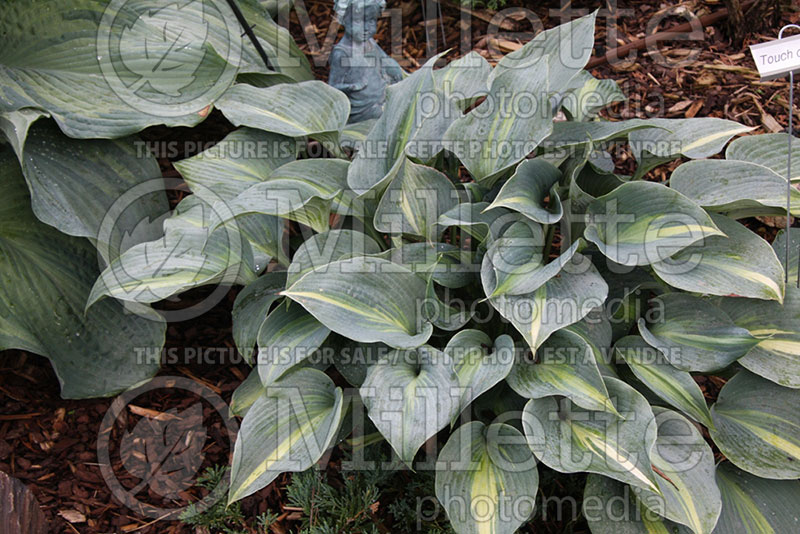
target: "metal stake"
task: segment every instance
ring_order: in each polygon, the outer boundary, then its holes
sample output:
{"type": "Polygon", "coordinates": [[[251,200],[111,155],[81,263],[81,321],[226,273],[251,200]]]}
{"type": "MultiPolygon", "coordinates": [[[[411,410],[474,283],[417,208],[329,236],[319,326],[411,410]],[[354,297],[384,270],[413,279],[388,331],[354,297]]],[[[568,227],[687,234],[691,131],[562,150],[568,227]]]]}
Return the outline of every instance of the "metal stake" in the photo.
{"type": "Polygon", "coordinates": [[[252,43],[268,70],[274,70],[268,57],[253,31],[252,26],[247,21],[243,14],[234,0],[227,0],[227,2],[237,19],[237,20],[252,43]]]}
{"type": "MultiPolygon", "coordinates": [[[[786,218],[786,247],[785,270],[785,284],[789,284],[789,261],[791,246],[790,234],[791,230],[790,224],[791,220],[791,192],[792,188],[791,179],[791,171],[792,149],[793,134],[794,74],[792,70],[789,74],[790,87],[789,90],[789,113],[788,136],[787,178],[787,202],[786,207],[787,211],[786,218]]],[[[789,24],[780,29],[778,39],[782,39],[785,29],[792,28],[800,30],[800,26],[795,24],[789,24]]],[[[798,286],[800,286],[800,271],[798,274],[798,286]]]]}

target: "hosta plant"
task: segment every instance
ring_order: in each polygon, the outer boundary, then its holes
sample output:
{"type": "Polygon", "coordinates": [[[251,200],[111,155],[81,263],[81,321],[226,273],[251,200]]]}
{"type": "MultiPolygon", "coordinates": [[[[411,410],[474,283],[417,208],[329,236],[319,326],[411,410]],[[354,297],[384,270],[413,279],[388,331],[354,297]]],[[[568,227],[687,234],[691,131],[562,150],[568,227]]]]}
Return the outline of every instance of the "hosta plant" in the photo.
{"type": "MultiPolygon", "coordinates": [[[[233,309],[233,341],[254,369],[234,394],[231,410],[243,418],[232,458],[230,503],[271,484],[281,472],[305,470],[326,459],[329,449],[387,440],[400,468],[435,471],[435,493],[456,533],[515,532],[537,507],[539,469],[587,474],[582,512],[594,532],[790,532],[797,529],[800,487],[800,290],[796,287],[798,239],[787,249],[780,234],[772,245],[748,227],[752,216],[785,214],[785,135],[735,137],[751,129],[723,119],[636,119],[612,123],[598,118],[599,109],[622,98],[614,82],[597,80],[583,69],[593,49],[595,14],[542,33],[492,66],[475,53],[446,64],[437,56],[388,90],[384,114],[375,123],[348,125],[349,104],[345,95],[318,81],[264,83],[264,78],[240,76],[210,102],[238,128],[213,147],[175,165],[191,191],[154,232],[96,235],[98,215],[84,207],[85,198],[112,206],[99,184],[142,183],[159,171],[151,159],[132,157],[130,133],[149,123],[104,108],[88,118],[62,98],[51,99],[23,69],[8,71],[28,98],[4,96],[3,208],[0,214],[2,345],[50,355],[70,395],[108,394],[147,378],[155,369],[124,370],[131,343],[161,347],[164,329],[149,305],[202,285],[240,285],[233,309]],[[85,335],[101,335],[92,355],[120,368],[113,384],[75,375],[80,362],[63,339],[86,351],[85,335]],[[667,183],[649,181],[651,168],[682,158],[667,183]],[[637,165],[624,174],[611,153],[625,149],[637,165]],[[125,308],[136,317],[120,327],[113,318],[125,308]]],[[[158,212],[158,195],[129,215],[131,222],[158,212]]],[[[800,214],[800,198],[791,198],[791,212],[800,214]]]]}

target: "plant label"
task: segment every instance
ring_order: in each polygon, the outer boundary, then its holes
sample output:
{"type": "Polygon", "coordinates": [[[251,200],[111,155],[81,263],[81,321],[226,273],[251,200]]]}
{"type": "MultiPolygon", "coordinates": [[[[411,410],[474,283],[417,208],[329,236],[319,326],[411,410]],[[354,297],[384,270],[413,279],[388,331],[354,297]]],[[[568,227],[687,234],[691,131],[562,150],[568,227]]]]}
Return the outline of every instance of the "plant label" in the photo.
{"type": "Polygon", "coordinates": [[[791,72],[800,72],[800,34],[789,37],[749,46],[762,81],[781,77],[791,72]]]}

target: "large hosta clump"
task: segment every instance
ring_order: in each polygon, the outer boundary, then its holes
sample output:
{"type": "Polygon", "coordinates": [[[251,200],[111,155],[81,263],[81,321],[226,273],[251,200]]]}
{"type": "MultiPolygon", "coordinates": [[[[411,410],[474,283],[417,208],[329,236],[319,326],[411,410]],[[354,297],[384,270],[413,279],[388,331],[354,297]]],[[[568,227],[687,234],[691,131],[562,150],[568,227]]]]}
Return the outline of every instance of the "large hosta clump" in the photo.
{"type": "MultiPolygon", "coordinates": [[[[748,136],[729,142],[750,128],[722,119],[603,121],[599,109],[622,98],[614,83],[597,80],[584,70],[594,44],[594,14],[547,31],[493,66],[475,53],[438,68],[436,58],[388,89],[385,112],[375,123],[347,125],[348,101],[340,92],[315,81],[256,87],[240,81],[214,103],[239,128],[214,147],[175,165],[193,192],[164,223],[164,235],[143,239],[110,255],[87,297],[89,312],[111,301],[144,306],[202,284],[243,284],[232,311],[236,346],[255,367],[234,396],[232,410],[243,418],[232,462],[230,502],[252,494],[284,472],[309,469],[334,445],[386,439],[400,462],[413,469],[436,469],[435,493],[457,533],[514,532],[530,518],[537,505],[540,463],[559,473],[587,473],[583,512],[593,532],[790,532],[800,520],[800,290],[795,286],[798,240],[787,251],[781,234],[772,246],[744,223],[752,216],[785,214],[786,180],[778,163],[786,154],[786,136],[748,136]],[[631,176],[618,173],[609,152],[628,145],[638,166],[631,176]],[[684,157],[667,184],[643,180],[650,168],[684,157]],[[711,407],[695,378],[704,374],[723,384],[711,407]],[[291,151],[236,151],[241,146],[292,147],[291,151]],[[167,244],[182,238],[191,244],[173,256],[167,244]],[[141,259],[157,253],[162,270],[141,259]],[[708,159],[727,147],[724,159],[708,159]],[[204,206],[214,217],[196,215],[204,206]]],[[[32,155],[22,160],[37,217],[37,189],[28,172],[32,155]]],[[[800,214],[800,199],[792,199],[791,213],[800,214]]],[[[18,328],[21,346],[29,331],[18,328]]]]}

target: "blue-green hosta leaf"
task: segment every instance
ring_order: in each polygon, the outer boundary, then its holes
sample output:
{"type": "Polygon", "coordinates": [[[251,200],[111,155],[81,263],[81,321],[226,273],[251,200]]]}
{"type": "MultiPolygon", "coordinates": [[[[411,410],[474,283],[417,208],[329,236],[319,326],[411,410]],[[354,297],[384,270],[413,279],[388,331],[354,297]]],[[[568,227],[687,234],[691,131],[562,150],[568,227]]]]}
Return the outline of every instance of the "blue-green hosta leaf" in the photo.
{"type": "Polygon", "coordinates": [[[258,332],[265,319],[272,304],[280,298],[279,293],[286,287],[286,272],[276,271],[266,273],[242,289],[235,299],[232,311],[232,333],[237,349],[245,358],[249,362],[253,363],[253,348],[256,343],[258,332]]]}
{"type": "Polygon", "coordinates": [[[473,254],[453,245],[445,243],[407,243],[397,247],[392,248],[377,255],[381,258],[403,266],[427,280],[432,277],[433,281],[442,286],[453,289],[464,287],[475,279],[475,267],[472,262],[473,254]]]}
{"type": "Polygon", "coordinates": [[[450,339],[444,350],[445,354],[452,360],[459,384],[462,391],[455,417],[481,395],[502,381],[509,373],[514,365],[515,353],[513,339],[507,335],[501,335],[494,341],[485,333],[479,330],[471,329],[466,329],[460,331],[450,339]]]}
{"type": "Polygon", "coordinates": [[[257,334],[258,354],[257,364],[260,378],[265,386],[275,382],[288,371],[305,360],[324,343],[331,331],[297,303],[292,302],[287,306],[279,305],[267,316],[257,334]]]}
{"type": "Polygon", "coordinates": [[[487,94],[489,88],[487,82],[492,70],[491,66],[485,58],[476,52],[472,51],[460,58],[451,62],[443,68],[433,72],[434,81],[436,89],[455,99],[462,109],[472,103],[478,98],[487,94]]]}
{"type": "Polygon", "coordinates": [[[78,140],[64,136],[51,121],[40,120],[31,127],[18,155],[23,164],[23,172],[31,194],[33,211],[40,220],[70,235],[89,238],[94,241],[103,260],[107,262],[135,244],[158,238],[161,234],[159,220],[169,209],[161,180],[161,172],[155,158],[142,152],[139,139],[131,137],[114,140],[78,140]]]}
{"type": "Polygon", "coordinates": [[[692,531],[682,525],[671,522],[649,509],[637,498],[633,489],[627,485],[607,477],[593,474],[588,474],[583,497],[582,510],[592,534],[690,534],[692,531]]]}
{"type": "Polygon", "coordinates": [[[569,84],[570,88],[561,101],[561,105],[575,121],[586,121],[595,118],[601,109],[615,102],[625,101],[626,97],[615,80],[611,79],[598,80],[587,71],[582,69],[572,80],[569,84]]]}
{"type": "MultiPolygon", "coordinates": [[[[401,81],[386,88],[386,101],[383,113],[367,136],[362,148],[354,157],[348,173],[348,185],[355,194],[361,196],[374,189],[383,190],[396,171],[395,166],[402,165],[406,152],[408,143],[416,136],[419,130],[430,127],[425,124],[429,121],[452,121],[455,117],[446,117],[444,113],[438,113],[428,116],[420,109],[422,95],[443,96],[435,91],[432,71],[433,65],[439,55],[427,61],[423,66],[401,81]]],[[[435,155],[441,149],[429,147],[415,151],[426,156],[435,155]]],[[[440,145],[441,137],[430,139],[416,139],[422,143],[440,145]]]]}
{"type": "Polygon", "coordinates": [[[371,257],[357,257],[351,259],[341,260],[307,273],[282,294],[299,303],[328,328],[346,337],[362,342],[382,342],[397,348],[413,348],[424,344],[432,333],[433,326],[421,317],[419,306],[426,294],[426,282],[406,268],[382,259],[371,257]]]}
{"type": "Polygon", "coordinates": [[[521,358],[514,366],[506,380],[513,390],[523,397],[533,399],[559,395],[568,397],[573,403],[587,410],[604,411],[616,414],[616,410],[609,396],[608,391],[598,368],[594,349],[582,336],[565,329],[556,332],[536,350],[534,363],[521,358]]]}
{"type": "Polygon", "coordinates": [[[296,143],[293,139],[273,133],[249,128],[240,128],[227,135],[224,139],[212,147],[194,156],[174,163],[175,168],[179,171],[191,190],[201,198],[211,204],[220,200],[230,201],[256,183],[263,182],[277,168],[294,160],[296,153],[296,143]]]}
{"type": "MultiPolygon", "coordinates": [[[[752,162],[721,160],[699,160],[685,163],[673,171],[670,181],[671,187],[685,195],[698,204],[712,211],[726,213],[735,218],[765,215],[785,214],[787,191],[785,172],[778,174],[767,167],[752,162]]],[[[793,187],[790,194],[792,214],[800,215],[800,191],[793,187]]]]}
{"type": "Polygon", "coordinates": [[[800,286],[798,282],[798,271],[800,268],[800,232],[793,230],[790,233],[789,254],[787,259],[786,249],[787,245],[786,238],[786,230],[780,230],[776,236],[772,244],[773,249],[781,265],[788,266],[788,280],[795,283],[795,287],[800,286]]]}
{"type": "Polygon", "coordinates": [[[249,409],[258,398],[264,393],[265,389],[260,379],[257,369],[253,369],[234,391],[232,395],[229,410],[230,416],[244,417],[249,409]]]}
{"type": "Polygon", "coordinates": [[[650,182],[632,182],[619,186],[610,193],[592,201],[587,210],[588,221],[584,234],[587,239],[597,245],[605,256],[622,265],[646,265],[659,262],[703,239],[717,235],[723,235],[706,212],[693,202],[676,191],[658,183],[650,182]]]}
{"type": "Polygon", "coordinates": [[[588,411],[573,404],[567,399],[558,400],[552,396],[528,401],[522,415],[523,428],[529,444],[535,456],[548,466],[560,472],[571,473],[584,471],[601,474],[643,488],[658,492],[656,476],[651,467],[649,454],[656,440],[656,427],[653,423],[653,412],[644,397],[622,381],[607,376],[605,380],[609,394],[618,412],[624,419],[606,411],[588,411]]]}
{"type": "MultiPolygon", "coordinates": [[[[735,140],[726,148],[726,160],[733,160],[746,161],[761,165],[770,169],[777,174],[785,178],[787,170],[787,158],[789,151],[788,145],[789,141],[787,134],[783,133],[775,133],[740,137],[735,140]]],[[[792,161],[800,161],[800,140],[793,136],[792,143],[792,161]]],[[[800,171],[795,166],[792,170],[791,182],[800,181],[800,171]]]]}
{"type": "Polygon", "coordinates": [[[739,361],[745,368],[780,385],[793,388],[800,388],[800,290],[791,284],[787,288],[783,306],[776,302],[744,299],[722,299],[720,306],[729,315],[736,325],[745,329],[758,340],[756,345],[739,361]]]}
{"type": "Polygon", "coordinates": [[[557,193],[554,187],[561,177],[561,172],[551,164],[540,158],[535,158],[521,163],[516,169],[515,173],[502,187],[494,200],[486,210],[503,207],[519,212],[534,221],[543,224],[553,224],[559,221],[563,214],[563,208],[557,193]],[[550,203],[545,201],[546,196],[550,198],[550,203]]]}
{"type": "Polygon", "coordinates": [[[65,398],[85,398],[111,395],[150,379],[158,370],[159,361],[141,357],[137,350],[155,351],[159,355],[164,342],[166,323],[159,314],[143,309],[136,315],[127,315],[120,303],[110,300],[101,303],[84,313],[83,308],[98,272],[97,252],[87,240],[66,235],[37,220],[30,207],[30,197],[17,161],[9,147],[0,147],[0,281],[0,350],[15,348],[29,351],[48,357],[52,362],[61,385],[61,395],[65,398]]]}
{"type": "Polygon", "coordinates": [[[712,215],[713,222],[726,236],[714,236],[706,239],[700,248],[691,247],[683,250],[662,262],[652,264],[653,269],[659,277],[671,286],[690,292],[724,296],[733,296],[782,301],[784,296],[784,271],[774,251],[765,240],[734,220],[720,215],[712,215]]]}
{"type": "MultiPolygon", "coordinates": [[[[532,350],[536,350],[552,333],[579,321],[604,302],[608,291],[608,286],[591,263],[581,261],[579,265],[588,266],[585,270],[563,270],[532,293],[512,296],[503,295],[490,299],[491,305],[519,331],[532,350]]],[[[583,257],[576,254],[575,258],[579,260],[583,257]]],[[[495,283],[490,280],[489,288],[495,283]]]]}
{"type": "Polygon", "coordinates": [[[706,158],[720,152],[731,138],[754,129],[733,121],[716,118],[692,118],[690,119],[652,119],[648,121],[654,128],[644,129],[631,132],[629,139],[637,159],[641,160],[644,151],[659,158],[672,158],[682,155],[692,159],[706,158]]]}
{"type": "Polygon", "coordinates": [[[458,301],[456,306],[450,305],[450,299],[445,296],[446,302],[442,300],[437,292],[434,278],[435,274],[432,272],[427,275],[426,290],[426,298],[423,304],[424,317],[429,321],[437,328],[447,331],[455,331],[461,329],[465,324],[471,320],[475,312],[467,307],[463,301],[458,301]]]}
{"type": "Polygon", "coordinates": [[[484,212],[490,204],[486,202],[478,202],[474,203],[461,203],[439,217],[438,224],[443,227],[460,227],[481,242],[491,241],[500,237],[508,225],[519,220],[522,216],[504,208],[493,209],[488,212],[484,212]]]}
{"type": "Polygon", "coordinates": [[[366,379],[359,390],[370,418],[404,463],[410,465],[419,449],[423,444],[451,421],[458,409],[458,379],[448,356],[430,346],[423,346],[416,349],[404,351],[396,351],[384,356],[369,369],[366,379]]]}
{"type": "Polygon", "coordinates": [[[570,121],[554,122],[552,132],[543,143],[543,147],[547,150],[563,147],[580,145],[588,142],[595,143],[600,143],[624,137],[636,130],[656,127],[651,121],[640,119],[631,119],[629,120],[612,122],[608,121],[600,121],[580,122],[570,121]]]}
{"type": "Polygon", "coordinates": [[[350,112],[350,104],[346,94],[320,81],[312,80],[294,84],[281,84],[265,88],[258,88],[242,84],[237,84],[227,91],[215,104],[234,125],[255,128],[294,138],[311,137],[324,143],[329,150],[335,151],[339,150],[339,138],[350,112]]]}
{"type": "Polygon", "coordinates": [[[656,420],[658,436],[650,455],[653,467],[657,474],[656,481],[660,491],[657,493],[639,488],[634,488],[641,503],[653,511],[674,522],[688,526],[696,534],[711,534],[717,522],[722,506],[720,491],[715,482],[715,464],[713,452],[700,433],[691,422],[676,412],[658,407],[652,407],[656,420]]]}
{"type": "Polygon", "coordinates": [[[611,347],[614,336],[613,327],[607,310],[601,306],[593,310],[580,321],[565,328],[565,330],[576,334],[589,344],[594,353],[596,362],[601,375],[618,378],[615,366],[611,356],[611,347]]]}
{"type": "Polygon", "coordinates": [[[49,117],[50,115],[42,110],[31,108],[23,108],[16,111],[6,112],[0,112],[0,133],[8,140],[22,165],[22,157],[23,147],[27,138],[30,127],[38,120],[43,117],[49,117]]]}
{"type": "Polygon", "coordinates": [[[133,246],[109,264],[97,280],[88,299],[87,308],[105,296],[111,296],[122,300],[145,303],[155,302],[189,289],[203,285],[220,284],[249,283],[256,278],[253,268],[252,250],[247,240],[233,224],[225,225],[211,231],[220,221],[221,215],[195,195],[190,195],[180,202],[172,216],[164,221],[164,234],[162,238],[133,246]]]}
{"type": "Polygon", "coordinates": [[[291,219],[311,227],[318,232],[326,231],[329,226],[329,219],[332,203],[336,200],[347,204],[346,179],[349,163],[343,160],[326,158],[292,161],[272,171],[266,180],[252,185],[226,204],[228,209],[236,216],[258,213],[283,217],[291,219]]]}
{"type": "Polygon", "coordinates": [[[442,449],[437,460],[435,483],[437,497],[444,507],[453,528],[458,534],[514,534],[533,512],[538,488],[538,472],[535,459],[526,444],[524,436],[514,427],[504,424],[493,424],[488,426],[476,421],[463,425],[455,431],[442,449]]]}
{"type": "Polygon", "coordinates": [[[345,229],[335,229],[312,236],[301,244],[297,249],[290,264],[286,281],[286,288],[290,287],[305,274],[320,267],[347,257],[377,254],[380,252],[380,247],[372,238],[358,231],[345,229]]]}
{"type": "Polygon", "coordinates": [[[374,218],[375,229],[394,235],[407,234],[426,238],[428,242],[436,241],[441,230],[437,225],[440,215],[447,212],[458,204],[456,189],[446,176],[432,167],[416,164],[404,157],[395,172],[395,176],[389,184],[378,205],[374,218]]]}
{"type": "Polygon", "coordinates": [[[326,374],[314,369],[300,369],[286,375],[283,379],[267,387],[264,393],[249,408],[242,422],[234,449],[231,471],[231,482],[228,499],[229,504],[239,500],[268,485],[280,474],[287,471],[298,472],[312,467],[332,444],[338,432],[341,422],[344,405],[342,392],[326,374]]]}
{"type": "Polygon", "coordinates": [[[712,426],[711,416],[702,391],[689,373],[671,366],[662,353],[649,345],[640,336],[627,336],[617,341],[614,348],[617,355],[622,358],[637,378],[655,394],[669,404],[695,420],[708,427],[712,426]]]}
{"type": "Polygon", "coordinates": [[[774,479],[800,479],[800,413],[797,408],[800,397],[800,391],[783,387],[746,371],[741,371],[725,384],[711,410],[714,426],[710,430],[711,436],[722,453],[738,467],[760,477],[774,479]]]}
{"type": "Polygon", "coordinates": [[[656,321],[647,326],[643,319],[639,319],[639,331],[646,342],[662,352],[671,365],[684,371],[711,372],[721,370],[737,360],[758,343],[758,339],[754,337],[746,330],[738,325],[724,312],[705,299],[681,293],[669,293],[657,297],[653,302],[660,312],[656,321]]]}
{"type": "Polygon", "coordinates": [[[752,475],[737,468],[729,462],[722,462],[716,468],[716,480],[722,496],[722,513],[713,534],[778,534],[795,531],[800,520],[800,481],[787,481],[767,480],[752,475]]]}

